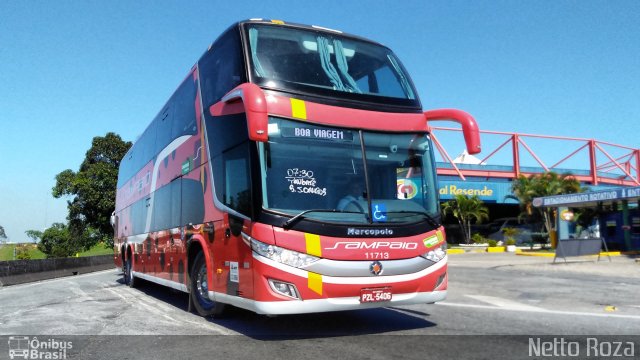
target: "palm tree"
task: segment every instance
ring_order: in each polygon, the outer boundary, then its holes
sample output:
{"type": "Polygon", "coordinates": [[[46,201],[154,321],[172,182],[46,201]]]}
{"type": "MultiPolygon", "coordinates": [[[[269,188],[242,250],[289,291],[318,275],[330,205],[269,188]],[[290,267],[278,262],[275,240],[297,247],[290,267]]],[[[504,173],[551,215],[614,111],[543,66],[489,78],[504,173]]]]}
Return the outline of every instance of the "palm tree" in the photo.
{"type": "Polygon", "coordinates": [[[555,229],[555,215],[552,208],[534,208],[532,204],[534,198],[555,195],[567,194],[583,192],[584,188],[580,184],[578,180],[571,174],[564,174],[560,175],[554,172],[547,172],[540,174],[535,174],[528,177],[521,175],[512,183],[512,192],[515,196],[508,196],[519,201],[524,215],[530,218],[534,218],[540,216],[548,233],[555,229]]]}
{"type": "Polygon", "coordinates": [[[466,244],[469,244],[471,236],[470,231],[471,222],[479,223],[489,218],[488,208],[484,205],[483,201],[479,199],[477,195],[470,197],[466,195],[455,195],[455,199],[446,202],[442,204],[442,210],[444,214],[451,214],[456,218],[464,235],[466,244]]]}

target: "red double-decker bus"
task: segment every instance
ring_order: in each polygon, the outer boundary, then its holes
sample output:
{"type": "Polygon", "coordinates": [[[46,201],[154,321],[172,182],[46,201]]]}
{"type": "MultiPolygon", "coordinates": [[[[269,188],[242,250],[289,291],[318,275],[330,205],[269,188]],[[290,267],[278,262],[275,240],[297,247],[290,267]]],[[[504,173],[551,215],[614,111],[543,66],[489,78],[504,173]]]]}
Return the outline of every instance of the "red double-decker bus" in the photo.
{"type": "Polygon", "coordinates": [[[478,129],[473,118],[463,111],[446,109],[423,112],[415,87],[398,58],[386,46],[332,29],[264,20],[249,20],[234,24],[215,41],[123,159],[120,167],[114,220],[116,265],[123,268],[125,282],[133,287],[140,278],[190,293],[191,303],[200,315],[220,315],[228,304],[263,314],[307,313],[443,301],[447,287],[446,241],[440,215],[433,148],[428,122],[447,119],[461,123],[469,153],[480,152],[478,129]]]}

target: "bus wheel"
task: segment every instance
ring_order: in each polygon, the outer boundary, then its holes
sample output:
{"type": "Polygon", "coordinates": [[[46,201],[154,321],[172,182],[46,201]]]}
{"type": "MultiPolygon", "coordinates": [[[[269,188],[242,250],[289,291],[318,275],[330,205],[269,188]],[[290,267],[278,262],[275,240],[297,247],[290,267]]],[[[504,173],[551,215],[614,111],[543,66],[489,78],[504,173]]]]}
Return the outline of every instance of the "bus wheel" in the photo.
{"type": "Polygon", "coordinates": [[[125,260],[124,267],[124,283],[130,287],[133,288],[137,286],[137,281],[134,276],[132,272],[132,261],[131,257],[130,257],[125,260]]]}
{"type": "Polygon", "coordinates": [[[195,258],[192,268],[190,282],[191,300],[198,314],[205,317],[208,316],[218,316],[222,315],[225,309],[225,304],[215,302],[208,297],[208,286],[207,269],[204,254],[200,251],[195,258]]]}

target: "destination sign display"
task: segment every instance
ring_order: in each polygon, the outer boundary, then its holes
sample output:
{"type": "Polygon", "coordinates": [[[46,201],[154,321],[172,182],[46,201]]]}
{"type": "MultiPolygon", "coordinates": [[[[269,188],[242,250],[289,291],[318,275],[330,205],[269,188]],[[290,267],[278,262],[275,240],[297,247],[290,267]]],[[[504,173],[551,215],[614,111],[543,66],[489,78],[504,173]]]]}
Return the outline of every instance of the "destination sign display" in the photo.
{"type": "Polygon", "coordinates": [[[304,138],[309,139],[335,141],[353,141],[353,132],[348,130],[319,128],[313,127],[297,126],[295,127],[283,127],[281,130],[282,137],[304,138]]]}

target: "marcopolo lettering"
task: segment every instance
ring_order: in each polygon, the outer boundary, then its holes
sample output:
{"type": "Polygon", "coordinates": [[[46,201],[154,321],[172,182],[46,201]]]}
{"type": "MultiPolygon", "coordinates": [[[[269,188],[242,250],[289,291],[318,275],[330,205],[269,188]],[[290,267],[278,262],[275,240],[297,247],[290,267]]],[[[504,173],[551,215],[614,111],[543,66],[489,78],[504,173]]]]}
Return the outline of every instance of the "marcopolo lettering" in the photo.
{"type": "Polygon", "coordinates": [[[348,228],[347,231],[347,235],[350,236],[390,236],[394,233],[392,229],[385,228],[383,229],[364,229],[352,228],[348,228]]]}

